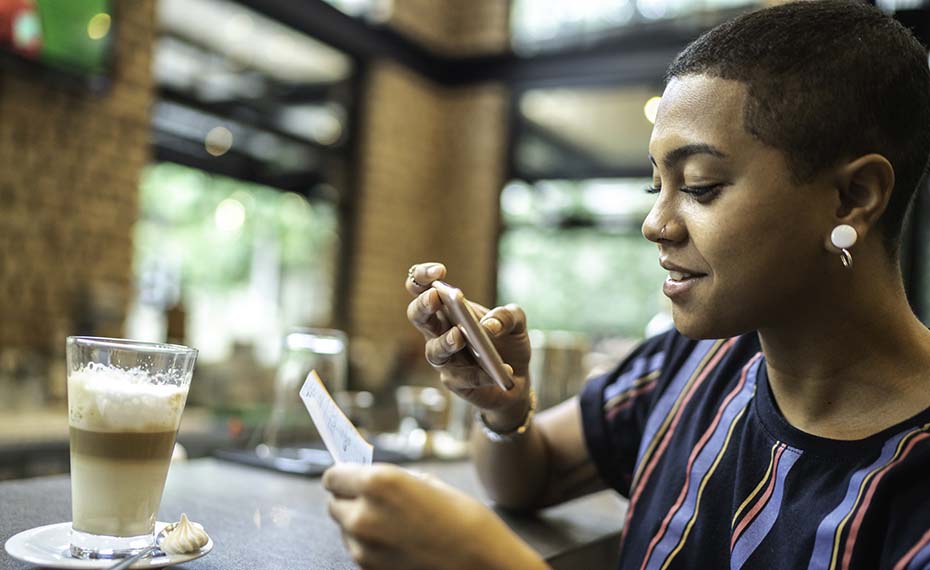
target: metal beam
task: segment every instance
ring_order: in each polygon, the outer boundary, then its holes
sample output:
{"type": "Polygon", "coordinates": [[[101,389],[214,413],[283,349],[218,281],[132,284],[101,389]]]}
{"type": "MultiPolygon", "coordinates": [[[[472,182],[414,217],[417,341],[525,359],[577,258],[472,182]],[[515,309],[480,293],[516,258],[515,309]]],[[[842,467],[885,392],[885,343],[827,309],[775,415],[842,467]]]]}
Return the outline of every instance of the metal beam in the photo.
{"type": "Polygon", "coordinates": [[[206,114],[224,118],[263,131],[288,142],[308,147],[325,154],[339,154],[344,152],[344,145],[336,144],[331,146],[323,145],[311,139],[298,136],[283,130],[268,119],[274,111],[270,109],[265,109],[254,107],[248,103],[240,100],[211,102],[205,102],[175,89],[161,87],[158,91],[158,100],[177,104],[206,114]]]}
{"type": "Polygon", "coordinates": [[[529,119],[524,118],[521,122],[523,136],[530,136],[556,151],[558,155],[574,167],[583,170],[603,170],[611,167],[595,156],[587,149],[566,139],[559,134],[529,119]]]}
{"type": "Polygon", "coordinates": [[[316,171],[290,172],[286,174],[278,174],[269,172],[265,164],[244,153],[232,149],[221,156],[210,156],[200,144],[163,132],[155,131],[152,135],[152,144],[155,160],[173,162],[211,173],[298,193],[310,198],[314,198],[312,189],[325,180],[321,173],[316,171]]]}
{"type": "Polygon", "coordinates": [[[242,4],[283,23],[357,59],[368,61],[377,58],[389,58],[428,77],[436,78],[438,58],[421,46],[405,38],[397,32],[387,27],[373,25],[361,19],[351,17],[322,0],[237,0],[242,4]]]}
{"type": "Polygon", "coordinates": [[[491,81],[531,84],[551,82],[563,85],[568,83],[656,81],[661,79],[668,64],[675,55],[707,27],[708,23],[695,20],[658,22],[621,30],[598,40],[595,44],[549,52],[541,51],[530,57],[522,57],[510,51],[501,54],[463,57],[445,55],[431,50],[387,26],[370,24],[364,20],[347,15],[322,0],[237,0],[242,4],[311,36],[361,61],[392,60],[441,85],[455,86],[491,81]]]}

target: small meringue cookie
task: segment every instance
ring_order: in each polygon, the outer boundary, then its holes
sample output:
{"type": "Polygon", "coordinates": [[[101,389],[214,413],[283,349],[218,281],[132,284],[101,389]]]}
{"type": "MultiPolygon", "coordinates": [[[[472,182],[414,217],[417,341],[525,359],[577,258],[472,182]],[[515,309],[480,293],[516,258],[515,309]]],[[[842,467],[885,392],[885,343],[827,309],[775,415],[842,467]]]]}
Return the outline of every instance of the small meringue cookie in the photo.
{"type": "Polygon", "coordinates": [[[177,554],[184,554],[197,551],[209,542],[209,537],[200,524],[192,522],[187,518],[186,514],[182,514],[179,522],[173,525],[159,547],[166,553],[177,554]]]}

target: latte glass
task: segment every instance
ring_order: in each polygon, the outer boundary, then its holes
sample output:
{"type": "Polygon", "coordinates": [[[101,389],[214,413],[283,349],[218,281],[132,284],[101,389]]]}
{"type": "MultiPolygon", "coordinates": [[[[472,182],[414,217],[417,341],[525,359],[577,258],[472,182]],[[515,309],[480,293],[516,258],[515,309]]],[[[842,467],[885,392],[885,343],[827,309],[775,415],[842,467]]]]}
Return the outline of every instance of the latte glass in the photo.
{"type": "Polygon", "coordinates": [[[78,558],[119,558],[131,555],[153,544],[156,518],[197,354],[195,349],[182,346],[93,337],[67,337],[67,369],[72,497],[71,555],[78,558]]]}

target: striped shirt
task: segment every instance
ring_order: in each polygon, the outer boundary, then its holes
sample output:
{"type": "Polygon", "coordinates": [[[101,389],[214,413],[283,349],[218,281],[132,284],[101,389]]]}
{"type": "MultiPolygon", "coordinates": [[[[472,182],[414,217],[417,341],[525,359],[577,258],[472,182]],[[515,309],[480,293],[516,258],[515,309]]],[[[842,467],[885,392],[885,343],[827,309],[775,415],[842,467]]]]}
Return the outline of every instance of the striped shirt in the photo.
{"type": "Polygon", "coordinates": [[[930,570],[930,409],[861,441],[837,441],[814,436],[792,427],[779,412],[771,393],[757,335],[751,334],[731,339],[694,341],[673,331],[648,340],[611,373],[589,380],[581,395],[585,440],[597,468],[608,484],[629,499],[619,565],[624,570],[695,569],[857,569],[930,570]]]}

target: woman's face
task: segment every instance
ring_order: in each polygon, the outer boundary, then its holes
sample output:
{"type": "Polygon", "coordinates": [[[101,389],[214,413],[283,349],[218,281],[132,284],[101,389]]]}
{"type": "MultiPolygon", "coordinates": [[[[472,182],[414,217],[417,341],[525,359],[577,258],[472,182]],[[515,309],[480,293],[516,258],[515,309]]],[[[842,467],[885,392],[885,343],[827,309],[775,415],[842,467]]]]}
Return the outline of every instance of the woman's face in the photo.
{"type": "Polygon", "coordinates": [[[723,338],[748,331],[789,324],[820,297],[825,261],[830,258],[823,244],[832,227],[832,214],[836,212],[838,198],[822,176],[806,184],[795,184],[783,153],[756,140],[744,129],[743,112],[747,88],[740,82],[704,76],[691,75],[671,80],[663,95],[650,143],[654,187],[659,189],[656,202],[643,225],[643,235],[658,245],[660,262],[670,273],[662,289],[672,302],[674,322],[679,331],[692,338],[723,338]]]}

